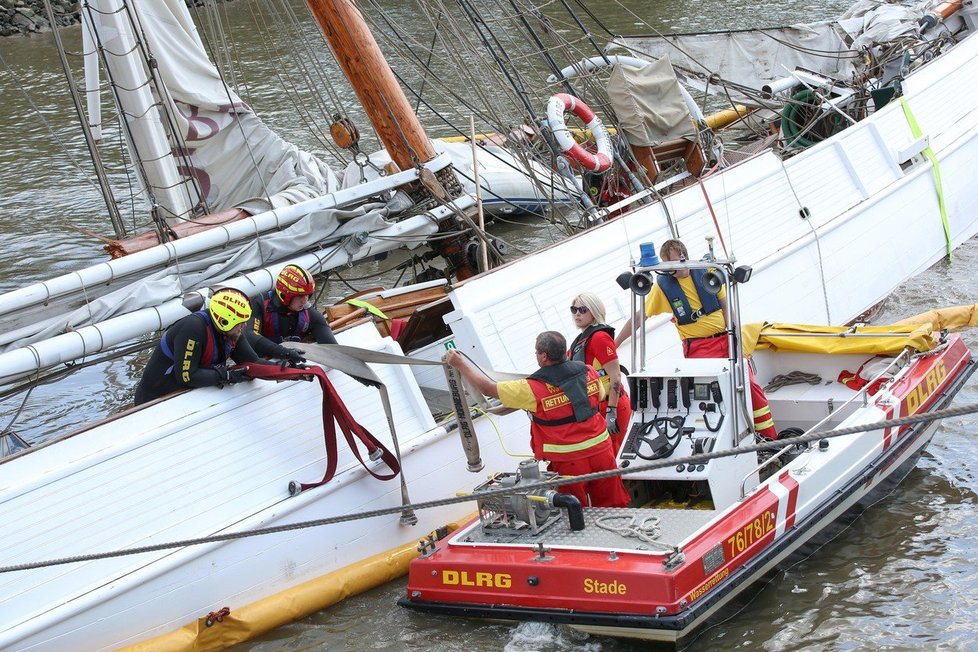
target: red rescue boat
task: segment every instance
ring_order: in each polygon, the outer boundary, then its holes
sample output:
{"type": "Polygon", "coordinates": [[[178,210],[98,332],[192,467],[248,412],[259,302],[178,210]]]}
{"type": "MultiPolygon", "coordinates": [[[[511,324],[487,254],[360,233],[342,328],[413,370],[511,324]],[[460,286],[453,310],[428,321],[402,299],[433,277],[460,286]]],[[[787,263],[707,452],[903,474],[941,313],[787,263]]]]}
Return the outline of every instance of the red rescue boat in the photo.
{"type": "Polygon", "coordinates": [[[476,495],[497,489],[479,500],[479,517],[445,540],[421,542],[419,558],[412,562],[403,606],[423,612],[499,620],[556,622],[594,633],[679,643],[740,593],[809,542],[826,537],[843,514],[863,509],[891,490],[908,473],[938,428],[937,420],[889,428],[873,428],[873,423],[945,409],[976,367],[971,353],[958,336],[914,326],[845,328],[774,325],[761,329],[752,358],[761,384],[779,375],[808,380],[766,391],[782,438],[820,432],[823,438],[783,448],[775,454],[756,451],[749,426],[750,397],[735,380],[744,371],[736,359],[670,361],[640,370],[629,377],[634,413],[631,427],[618,456],[633,503],[627,508],[566,508],[550,484],[558,478],[529,460],[516,473],[499,473],[475,490],[476,495]],[[863,431],[834,436],[841,428],[863,431]]]}

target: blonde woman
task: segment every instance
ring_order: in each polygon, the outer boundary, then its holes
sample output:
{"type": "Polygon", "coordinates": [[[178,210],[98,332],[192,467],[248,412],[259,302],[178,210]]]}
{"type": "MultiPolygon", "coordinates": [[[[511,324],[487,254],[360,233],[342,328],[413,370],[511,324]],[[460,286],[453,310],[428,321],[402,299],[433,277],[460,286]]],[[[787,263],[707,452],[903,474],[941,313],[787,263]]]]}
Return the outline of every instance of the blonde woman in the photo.
{"type": "Polygon", "coordinates": [[[607,428],[612,438],[616,455],[619,451],[629,424],[631,413],[630,402],[621,375],[621,368],[614,339],[615,332],[613,328],[605,324],[606,312],[603,302],[593,293],[585,292],[574,297],[570,308],[574,322],[581,332],[572,343],[568,352],[568,359],[578,360],[591,366],[597,371],[606,390],[606,399],[601,404],[600,408],[606,419],[607,428]]]}

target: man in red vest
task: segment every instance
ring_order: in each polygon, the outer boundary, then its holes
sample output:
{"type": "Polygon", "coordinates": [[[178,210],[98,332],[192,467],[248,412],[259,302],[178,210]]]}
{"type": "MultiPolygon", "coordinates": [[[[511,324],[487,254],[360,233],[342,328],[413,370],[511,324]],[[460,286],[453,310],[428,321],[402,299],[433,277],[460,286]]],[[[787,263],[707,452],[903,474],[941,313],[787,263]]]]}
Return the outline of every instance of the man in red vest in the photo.
{"type": "MultiPolygon", "coordinates": [[[[535,345],[536,358],[540,368],[525,380],[496,382],[479,373],[457,350],[449,350],[445,361],[455,368],[475,387],[485,395],[499,399],[505,407],[527,410],[531,416],[531,447],[536,458],[548,461],[550,470],[567,477],[617,468],[609,434],[598,406],[604,390],[594,369],[580,362],[565,359],[566,340],[560,333],[549,331],[538,335],[535,345]]],[[[619,475],[608,478],[561,486],[559,491],[576,496],[583,506],[602,507],[628,507],[629,497],[619,475]]]]}

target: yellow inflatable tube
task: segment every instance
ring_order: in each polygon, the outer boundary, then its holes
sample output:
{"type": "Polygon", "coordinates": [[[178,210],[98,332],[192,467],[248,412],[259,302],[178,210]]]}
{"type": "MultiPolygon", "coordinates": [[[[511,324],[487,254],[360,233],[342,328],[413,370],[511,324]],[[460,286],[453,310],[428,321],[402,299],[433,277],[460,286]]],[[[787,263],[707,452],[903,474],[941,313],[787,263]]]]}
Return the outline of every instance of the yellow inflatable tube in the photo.
{"type": "MultiPolygon", "coordinates": [[[[372,557],[240,608],[231,608],[230,614],[208,627],[206,615],[173,632],[123,648],[127,652],[198,652],[221,650],[261,635],[276,628],[338,603],[343,600],[404,576],[407,572],[410,561],[417,556],[417,544],[409,544],[372,557]]],[[[459,528],[459,522],[447,525],[449,532],[459,528]]]]}

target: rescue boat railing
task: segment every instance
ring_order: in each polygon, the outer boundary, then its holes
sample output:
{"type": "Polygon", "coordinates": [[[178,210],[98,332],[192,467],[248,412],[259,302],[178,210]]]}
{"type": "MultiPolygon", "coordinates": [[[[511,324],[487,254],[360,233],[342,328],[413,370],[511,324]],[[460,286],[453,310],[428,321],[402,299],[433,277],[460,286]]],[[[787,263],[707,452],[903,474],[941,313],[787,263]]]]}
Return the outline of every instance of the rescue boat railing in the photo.
{"type": "Polygon", "coordinates": [[[735,424],[730,446],[737,447],[743,438],[753,432],[746,401],[745,362],[743,358],[739,304],[739,285],[748,281],[751,275],[751,268],[746,266],[735,269],[735,260],[717,259],[713,256],[712,239],[708,237],[709,251],[708,259],[696,261],[662,261],[655,255],[633,264],[631,273],[619,277],[619,283],[631,290],[632,337],[636,340],[632,347],[632,369],[638,372],[645,372],[648,361],[646,351],[646,314],[644,308],[644,297],[651,292],[656,274],[687,270],[723,271],[711,280],[713,287],[711,293],[718,294],[721,288],[725,288],[727,299],[724,317],[728,342],[728,360],[731,369],[728,394],[731,398],[730,423],[735,424]],[[746,430],[739,431],[737,425],[743,421],[746,430]],[[641,264],[647,260],[652,263],[641,264]]]}
{"type": "MultiPolygon", "coordinates": [[[[904,360],[908,364],[914,352],[911,348],[907,347],[899,354],[881,371],[837,409],[841,410],[858,399],[862,399],[863,406],[869,405],[869,389],[878,380],[886,374],[895,366],[899,365],[904,360]]],[[[791,450],[795,446],[784,446],[778,452],[767,459],[747,474],[742,480],[739,500],[743,501],[747,495],[746,485],[749,479],[756,474],[759,476],[760,472],[791,450]]],[[[832,409],[830,413],[802,434],[807,435],[818,430],[831,419],[836,410],[832,409]]],[[[751,488],[751,492],[760,485],[760,481],[751,488]]],[[[891,381],[896,379],[896,374],[894,376],[891,381]]]]}

